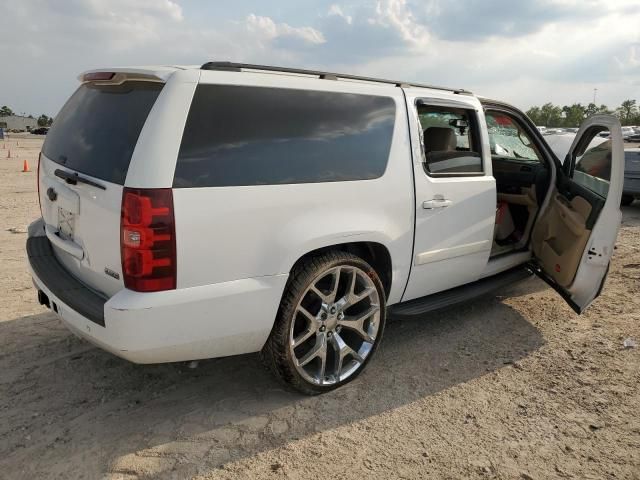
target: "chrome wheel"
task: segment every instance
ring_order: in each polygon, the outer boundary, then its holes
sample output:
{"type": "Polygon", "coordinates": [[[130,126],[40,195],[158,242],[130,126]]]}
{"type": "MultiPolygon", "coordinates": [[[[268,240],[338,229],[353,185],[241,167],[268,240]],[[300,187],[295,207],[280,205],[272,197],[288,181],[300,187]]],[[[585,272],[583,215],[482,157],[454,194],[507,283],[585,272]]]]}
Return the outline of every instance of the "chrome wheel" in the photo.
{"type": "Polygon", "coordinates": [[[380,326],[380,305],[379,294],[373,281],[366,272],[357,267],[349,265],[340,265],[327,270],[315,277],[303,294],[294,311],[289,334],[289,346],[294,365],[298,373],[306,380],[316,385],[331,385],[344,381],[360,369],[374,347],[380,326]]]}

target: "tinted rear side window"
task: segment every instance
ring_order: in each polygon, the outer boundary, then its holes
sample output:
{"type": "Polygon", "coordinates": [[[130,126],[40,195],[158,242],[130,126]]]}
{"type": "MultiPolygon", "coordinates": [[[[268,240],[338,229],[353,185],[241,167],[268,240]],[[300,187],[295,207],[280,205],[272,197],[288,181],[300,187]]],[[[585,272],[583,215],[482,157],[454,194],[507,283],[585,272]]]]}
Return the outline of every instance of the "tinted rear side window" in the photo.
{"type": "Polygon", "coordinates": [[[113,183],[124,184],[130,161],[140,133],[148,115],[162,88],[162,84],[150,82],[126,82],[121,85],[103,85],[83,84],[71,97],[56,117],[43,146],[44,155],[55,162],[82,173],[113,183]]]}
{"type": "Polygon", "coordinates": [[[385,171],[392,138],[395,115],[395,103],[393,98],[354,94],[270,88],[214,85],[199,85],[196,90],[182,140],[174,180],[174,187],[206,187],[306,183],[373,179],[381,176],[385,171]]]}

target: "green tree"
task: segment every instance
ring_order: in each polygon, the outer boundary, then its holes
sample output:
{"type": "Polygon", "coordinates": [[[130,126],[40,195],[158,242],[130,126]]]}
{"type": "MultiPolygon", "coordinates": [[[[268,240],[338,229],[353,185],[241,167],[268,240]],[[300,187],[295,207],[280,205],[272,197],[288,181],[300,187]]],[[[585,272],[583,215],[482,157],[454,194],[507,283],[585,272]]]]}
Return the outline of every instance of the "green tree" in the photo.
{"type": "Polygon", "coordinates": [[[598,109],[596,113],[603,114],[611,114],[613,113],[606,105],[602,104],[598,107],[598,109]]]}
{"type": "Polygon", "coordinates": [[[540,107],[541,123],[537,124],[549,127],[558,127],[562,126],[563,121],[562,114],[562,108],[551,103],[546,103],[540,107]]]}
{"type": "Polygon", "coordinates": [[[543,125],[544,123],[542,120],[541,114],[540,107],[535,106],[530,108],[530,109],[526,111],[526,115],[530,118],[535,125],[543,125]]]}
{"type": "Polygon", "coordinates": [[[586,117],[588,117],[597,114],[610,114],[612,113],[606,105],[602,104],[598,106],[592,102],[592,103],[587,104],[589,105],[585,108],[585,113],[586,117]]]}
{"type": "Polygon", "coordinates": [[[638,113],[638,109],[636,105],[636,100],[629,99],[622,102],[621,106],[617,108],[616,112],[620,119],[623,125],[630,125],[635,117],[638,113]]]}
{"type": "Polygon", "coordinates": [[[581,124],[584,119],[586,115],[587,108],[580,104],[581,103],[577,103],[570,106],[566,106],[562,107],[562,111],[565,115],[563,126],[568,127],[577,127],[581,124]]]}
{"type": "Polygon", "coordinates": [[[51,124],[51,119],[47,115],[43,114],[38,118],[37,122],[38,126],[43,127],[47,126],[51,124]]]}
{"type": "Polygon", "coordinates": [[[0,117],[5,116],[10,116],[14,114],[14,113],[12,110],[12,109],[5,105],[0,108],[0,117]]]}

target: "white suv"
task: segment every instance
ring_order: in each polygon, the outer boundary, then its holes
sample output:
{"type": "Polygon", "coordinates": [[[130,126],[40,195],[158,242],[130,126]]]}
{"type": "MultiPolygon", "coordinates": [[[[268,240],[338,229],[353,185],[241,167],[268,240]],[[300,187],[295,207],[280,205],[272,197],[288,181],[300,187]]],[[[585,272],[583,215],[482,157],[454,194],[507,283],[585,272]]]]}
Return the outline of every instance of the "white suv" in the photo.
{"type": "Polygon", "coordinates": [[[620,124],[613,116],[594,116],[582,125],[563,168],[533,123],[516,108],[457,90],[331,73],[214,61],[201,67],[115,68],[88,72],[80,76],[81,85],[57,116],[43,146],[37,179],[42,217],[30,226],[26,250],[40,302],[53,310],[73,332],[116,355],[139,363],[176,362],[261,351],[265,362],[279,378],[308,394],[330,390],[357,377],[381,341],[387,316],[412,316],[486,293],[535,272],[556,289],[578,313],[589,305],[603,286],[621,218],[620,205],[624,163],[620,124]],[[590,148],[591,139],[602,131],[610,131],[610,140],[590,148]]]}

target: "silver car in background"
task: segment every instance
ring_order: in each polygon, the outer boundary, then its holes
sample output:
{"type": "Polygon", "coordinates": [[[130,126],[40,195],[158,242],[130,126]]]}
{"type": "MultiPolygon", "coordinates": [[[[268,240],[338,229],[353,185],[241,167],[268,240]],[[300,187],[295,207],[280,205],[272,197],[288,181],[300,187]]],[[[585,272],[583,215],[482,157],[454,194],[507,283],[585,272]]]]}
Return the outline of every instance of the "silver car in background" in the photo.
{"type": "MultiPolygon", "coordinates": [[[[621,204],[625,206],[629,205],[636,199],[640,199],[640,148],[625,148],[625,168],[623,192],[621,200],[621,204]]],[[[563,163],[576,134],[568,133],[544,135],[545,140],[559,160],[563,163]]],[[[600,137],[596,137],[592,143],[602,142],[607,141],[607,138],[600,137]]]]}
{"type": "Polygon", "coordinates": [[[621,205],[629,205],[636,199],[640,198],[640,148],[627,148],[625,151],[625,167],[623,193],[621,200],[621,205]]]}

